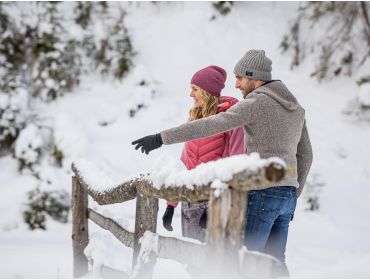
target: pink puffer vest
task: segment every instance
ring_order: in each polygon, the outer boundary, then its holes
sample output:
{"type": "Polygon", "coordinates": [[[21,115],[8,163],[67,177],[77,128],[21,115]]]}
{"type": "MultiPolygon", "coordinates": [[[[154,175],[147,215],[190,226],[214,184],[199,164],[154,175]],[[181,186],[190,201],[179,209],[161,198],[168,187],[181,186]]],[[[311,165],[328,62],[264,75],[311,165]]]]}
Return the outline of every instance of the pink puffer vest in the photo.
{"type": "MultiPolygon", "coordinates": [[[[181,156],[181,160],[189,171],[202,163],[204,163],[233,155],[241,154],[245,153],[244,138],[244,131],[242,127],[238,127],[229,131],[221,133],[205,138],[189,141],[185,143],[181,156]]],[[[218,104],[218,113],[226,111],[239,101],[233,97],[223,96],[220,98],[222,103],[218,104]]],[[[168,205],[177,206],[177,202],[167,202],[168,205]]]]}

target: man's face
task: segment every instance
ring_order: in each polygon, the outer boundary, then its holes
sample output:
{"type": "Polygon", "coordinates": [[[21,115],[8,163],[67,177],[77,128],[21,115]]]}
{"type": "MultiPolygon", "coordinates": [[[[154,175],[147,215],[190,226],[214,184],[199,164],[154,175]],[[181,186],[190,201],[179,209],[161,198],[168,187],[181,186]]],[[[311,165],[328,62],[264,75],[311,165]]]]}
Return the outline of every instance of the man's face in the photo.
{"type": "Polygon", "coordinates": [[[245,77],[236,76],[236,80],[235,87],[241,90],[244,98],[251,92],[255,89],[254,83],[253,80],[249,79],[245,77]]]}

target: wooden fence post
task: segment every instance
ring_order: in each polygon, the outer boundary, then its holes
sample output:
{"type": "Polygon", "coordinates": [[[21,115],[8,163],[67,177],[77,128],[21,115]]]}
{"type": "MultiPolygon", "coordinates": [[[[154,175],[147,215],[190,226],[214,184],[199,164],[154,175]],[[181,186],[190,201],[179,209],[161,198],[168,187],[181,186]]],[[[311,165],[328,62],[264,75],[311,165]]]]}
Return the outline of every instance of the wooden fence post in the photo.
{"type": "Polygon", "coordinates": [[[239,251],[243,245],[245,222],[246,222],[247,192],[229,188],[222,190],[212,190],[210,194],[210,198],[208,211],[207,236],[208,258],[209,262],[206,266],[206,272],[208,277],[214,277],[233,278],[240,277],[239,260],[239,251]]]}
{"type": "Polygon", "coordinates": [[[227,244],[225,246],[233,251],[238,250],[243,246],[244,242],[244,232],[246,224],[247,209],[248,199],[248,195],[246,191],[243,191],[234,189],[230,189],[230,201],[231,205],[228,213],[228,217],[226,227],[226,231],[225,236],[227,244]]]}
{"type": "MultiPolygon", "coordinates": [[[[134,245],[132,266],[133,272],[138,260],[136,259],[138,258],[141,246],[139,243],[139,239],[143,236],[145,231],[148,230],[156,234],[157,221],[158,207],[158,198],[148,197],[142,194],[138,193],[137,195],[136,208],[135,228],[134,239],[134,245]]],[[[137,278],[151,278],[156,260],[155,258],[152,258],[149,263],[145,263],[145,267],[140,267],[137,272],[135,276],[137,278]]]]}
{"type": "Polygon", "coordinates": [[[88,260],[84,254],[84,250],[88,244],[89,241],[88,236],[88,225],[87,208],[88,200],[87,191],[79,182],[77,178],[74,175],[72,178],[72,230],[73,252],[73,277],[78,278],[82,277],[87,274],[88,270],[88,260]]]}

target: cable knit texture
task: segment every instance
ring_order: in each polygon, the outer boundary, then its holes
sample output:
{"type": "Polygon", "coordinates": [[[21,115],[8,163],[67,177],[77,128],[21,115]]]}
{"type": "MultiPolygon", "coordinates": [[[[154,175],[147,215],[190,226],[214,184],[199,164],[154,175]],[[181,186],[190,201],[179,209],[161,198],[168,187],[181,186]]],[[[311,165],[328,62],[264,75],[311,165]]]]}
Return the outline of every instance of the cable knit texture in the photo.
{"type": "Polygon", "coordinates": [[[225,87],[225,83],[227,78],[227,74],[225,70],[219,66],[211,65],[196,72],[193,76],[191,80],[191,84],[193,84],[201,88],[206,91],[212,95],[219,97],[220,97],[222,89],[225,87]]]}
{"type": "Polygon", "coordinates": [[[306,125],[305,116],[305,112],[295,98],[281,81],[274,81],[261,86],[246,96],[246,98],[235,105],[225,112],[220,113],[216,115],[186,123],[177,127],[160,132],[165,145],[183,142],[211,136],[240,126],[244,126],[245,134],[245,143],[247,154],[255,152],[259,153],[261,158],[278,157],[282,158],[286,162],[288,166],[293,168],[294,172],[287,174],[285,178],[277,184],[272,184],[265,187],[286,186],[293,186],[298,188],[297,193],[299,196],[302,192],[312,161],[312,149],[306,125]]]}
{"type": "Polygon", "coordinates": [[[271,80],[272,62],[265,54],[265,50],[250,50],[239,60],[234,69],[234,74],[241,77],[247,77],[256,80],[269,81],[271,80]]]}

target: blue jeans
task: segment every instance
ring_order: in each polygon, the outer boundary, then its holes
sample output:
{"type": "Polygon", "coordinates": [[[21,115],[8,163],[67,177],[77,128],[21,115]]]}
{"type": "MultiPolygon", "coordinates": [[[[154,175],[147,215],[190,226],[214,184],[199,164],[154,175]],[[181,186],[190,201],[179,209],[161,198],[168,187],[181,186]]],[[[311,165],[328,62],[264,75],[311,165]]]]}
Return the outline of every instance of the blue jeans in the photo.
{"type": "Polygon", "coordinates": [[[285,261],[285,252],[287,240],[289,224],[293,217],[297,202],[296,189],[295,187],[285,186],[275,187],[262,190],[252,191],[248,192],[248,203],[247,222],[245,230],[245,238],[244,242],[248,250],[262,252],[273,256],[282,262],[282,270],[283,276],[290,276],[285,261]]]}

